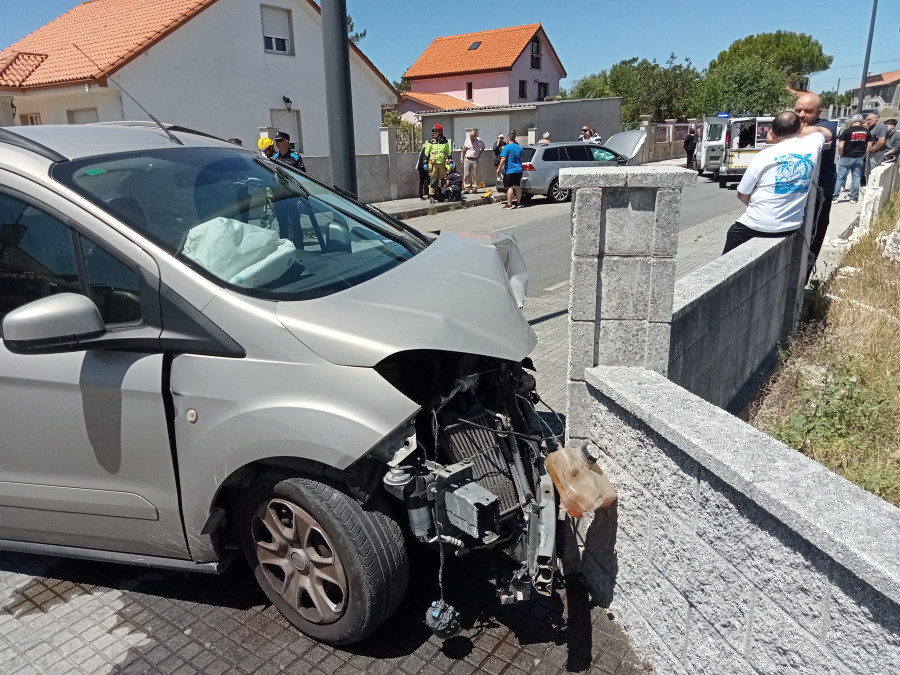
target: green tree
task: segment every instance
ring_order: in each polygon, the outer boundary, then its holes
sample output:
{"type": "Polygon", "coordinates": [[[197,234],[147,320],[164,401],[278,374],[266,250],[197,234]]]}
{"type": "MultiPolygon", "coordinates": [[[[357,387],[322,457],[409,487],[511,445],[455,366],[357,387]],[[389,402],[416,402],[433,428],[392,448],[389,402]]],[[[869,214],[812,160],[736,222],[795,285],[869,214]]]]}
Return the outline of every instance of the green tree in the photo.
{"type": "Polygon", "coordinates": [[[697,116],[712,115],[722,111],[738,114],[763,115],[777,112],[792,105],[793,98],[787,89],[783,71],[767,60],[756,58],[732,59],[709,70],[693,90],[691,108],[697,116]]]}
{"type": "Polygon", "coordinates": [[[603,98],[613,96],[609,83],[608,72],[604,70],[599,73],[588,75],[576,81],[568,92],[568,96],[573,99],[582,99],[603,98]]]}
{"type": "Polygon", "coordinates": [[[358,45],[361,40],[366,37],[367,31],[366,29],[361,32],[355,32],[355,27],[351,15],[348,14],[346,18],[348,35],[351,42],[358,45]]]}
{"type": "Polygon", "coordinates": [[[828,69],[833,61],[833,57],[824,53],[821,42],[806,34],[780,30],[773,33],[764,33],[748,36],[732,43],[727,50],[720,52],[717,58],[709,64],[709,73],[730,62],[754,59],[767,62],[783,72],[785,76],[785,84],[791,85],[797,88],[813,73],[828,69]]]}
{"type": "Polygon", "coordinates": [[[622,98],[621,122],[626,128],[637,126],[641,114],[649,114],[654,121],[661,121],[668,118],[684,119],[692,113],[693,92],[700,78],[700,75],[687,58],[680,64],[672,53],[664,65],[645,59],[634,58],[617,62],[609,70],[586,76],[576,81],[568,94],[572,98],[593,98],[617,96],[622,98]]]}
{"type": "Polygon", "coordinates": [[[408,92],[411,90],[411,85],[410,81],[402,77],[401,76],[400,80],[395,80],[391,83],[397,91],[401,93],[408,92]]]}
{"type": "Polygon", "coordinates": [[[819,94],[824,107],[827,107],[831,105],[840,105],[847,106],[852,104],[853,94],[853,90],[847,90],[843,93],[839,94],[835,91],[824,91],[819,94]]]}

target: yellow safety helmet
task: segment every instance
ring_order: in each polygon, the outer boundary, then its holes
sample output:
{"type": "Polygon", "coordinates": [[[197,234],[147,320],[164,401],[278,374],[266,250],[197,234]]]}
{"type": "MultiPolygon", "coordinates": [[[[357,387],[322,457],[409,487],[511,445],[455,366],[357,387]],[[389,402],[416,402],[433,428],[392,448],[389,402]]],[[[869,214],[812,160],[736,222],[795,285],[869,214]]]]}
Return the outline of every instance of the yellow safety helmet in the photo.
{"type": "Polygon", "coordinates": [[[261,137],[258,142],[258,146],[259,150],[263,151],[268,148],[274,146],[274,142],[271,138],[265,137],[261,137]]]}

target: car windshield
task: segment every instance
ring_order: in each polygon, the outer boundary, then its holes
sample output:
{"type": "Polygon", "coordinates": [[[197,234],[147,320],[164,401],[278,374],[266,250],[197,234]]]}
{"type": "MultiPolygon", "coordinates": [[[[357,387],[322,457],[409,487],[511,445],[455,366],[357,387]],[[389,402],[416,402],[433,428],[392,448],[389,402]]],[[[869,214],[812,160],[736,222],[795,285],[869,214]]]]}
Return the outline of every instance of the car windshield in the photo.
{"type": "Polygon", "coordinates": [[[197,147],[152,150],[88,158],[54,165],[52,177],[101,206],[109,213],[206,276],[243,293],[271,299],[294,300],[322,297],[359,284],[402,263],[423,248],[423,243],[365,207],[297,171],[237,149],[197,147]]]}

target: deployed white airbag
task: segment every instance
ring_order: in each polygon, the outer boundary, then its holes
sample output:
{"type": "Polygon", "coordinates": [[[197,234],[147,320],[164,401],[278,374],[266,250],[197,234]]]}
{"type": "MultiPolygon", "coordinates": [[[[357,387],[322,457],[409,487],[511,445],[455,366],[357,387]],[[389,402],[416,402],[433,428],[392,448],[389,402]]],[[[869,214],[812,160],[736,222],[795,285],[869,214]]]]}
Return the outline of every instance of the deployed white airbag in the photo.
{"type": "Polygon", "coordinates": [[[224,217],[217,217],[191,229],[188,233],[182,254],[219,278],[232,284],[247,287],[258,287],[281,277],[295,261],[296,249],[291,241],[279,238],[278,232],[224,217]]]}

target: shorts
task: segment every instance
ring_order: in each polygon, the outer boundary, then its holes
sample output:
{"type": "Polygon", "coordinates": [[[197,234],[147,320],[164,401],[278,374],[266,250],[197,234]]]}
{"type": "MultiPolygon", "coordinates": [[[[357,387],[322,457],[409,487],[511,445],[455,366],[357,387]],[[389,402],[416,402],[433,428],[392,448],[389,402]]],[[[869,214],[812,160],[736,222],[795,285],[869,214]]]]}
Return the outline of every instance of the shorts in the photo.
{"type": "Polygon", "coordinates": [[[505,188],[516,187],[520,185],[522,174],[520,171],[515,173],[505,173],[503,177],[503,184],[505,188]]]}

